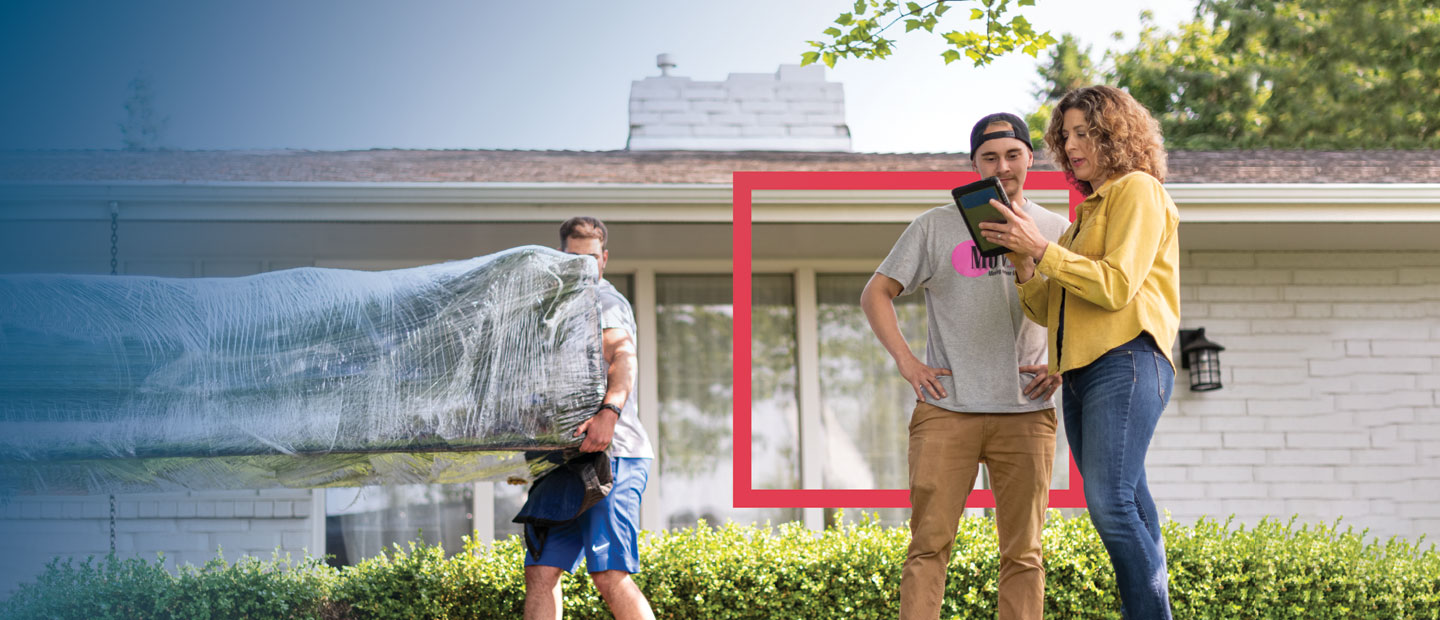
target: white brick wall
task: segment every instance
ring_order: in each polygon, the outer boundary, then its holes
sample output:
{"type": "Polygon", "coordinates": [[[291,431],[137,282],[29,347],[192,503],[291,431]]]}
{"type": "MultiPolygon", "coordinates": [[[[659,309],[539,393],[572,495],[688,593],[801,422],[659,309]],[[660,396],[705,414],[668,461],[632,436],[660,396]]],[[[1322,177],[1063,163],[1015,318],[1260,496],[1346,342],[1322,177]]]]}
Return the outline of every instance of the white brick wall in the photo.
{"type": "Polygon", "coordinates": [[[825,82],[823,68],[816,66],[781,65],[775,74],[731,74],[724,82],[696,82],[684,77],[662,76],[633,82],[631,92],[629,149],[850,151],[850,132],[844,118],[844,96],[841,84],[825,82]]]}
{"type": "Polygon", "coordinates": [[[1222,344],[1223,390],[1204,393],[1188,392],[1188,373],[1180,371],[1174,400],[1161,421],[1147,462],[1155,501],[1177,519],[1189,522],[1204,514],[1222,518],[1232,513],[1250,524],[1267,515],[1288,519],[1293,513],[1309,523],[1344,517],[1343,523],[1369,529],[1375,537],[1440,538],[1440,319],[1440,252],[1250,252],[1194,251],[1182,259],[1183,327],[1205,327],[1209,338],[1222,344]]]}
{"type": "MultiPolygon", "coordinates": [[[[202,566],[222,549],[225,560],[233,562],[246,554],[268,560],[275,551],[296,558],[323,553],[324,540],[316,540],[312,519],[312,490],[273,490],[190,492],[116,495],[116,548],[118,556],[154,559],[161,552],[170,568],[188,563],[202,566]]],[[[47,497],[13,497],[0,501],[0,557],[7,558],[0,566],[0,599],[8,595],[18,584],[31,581],[49,560],[57,556],[81,559],[90,556],[105,556],[109,551],[109,496],[47,497]]]]}

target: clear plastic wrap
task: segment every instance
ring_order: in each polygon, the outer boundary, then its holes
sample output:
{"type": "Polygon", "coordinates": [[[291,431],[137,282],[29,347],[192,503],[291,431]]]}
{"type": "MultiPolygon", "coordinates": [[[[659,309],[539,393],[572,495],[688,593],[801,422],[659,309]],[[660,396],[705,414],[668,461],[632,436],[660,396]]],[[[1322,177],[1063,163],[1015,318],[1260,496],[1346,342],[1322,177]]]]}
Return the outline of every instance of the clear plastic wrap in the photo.
{"type": "Polygon", "coordinates": [[[383,483],[454,482],[540,475],[549,464],[524,458],[523,451],[573,447],[575,429],[602,401],[605,383],[594,260],[529,245],[489,256],[404,270],[374,272],[305,268],[238,278],[179,279],[124,276],[0,276],[0,490],[25,493],[99,493],[147,490],[342,486],[383,483]]]}

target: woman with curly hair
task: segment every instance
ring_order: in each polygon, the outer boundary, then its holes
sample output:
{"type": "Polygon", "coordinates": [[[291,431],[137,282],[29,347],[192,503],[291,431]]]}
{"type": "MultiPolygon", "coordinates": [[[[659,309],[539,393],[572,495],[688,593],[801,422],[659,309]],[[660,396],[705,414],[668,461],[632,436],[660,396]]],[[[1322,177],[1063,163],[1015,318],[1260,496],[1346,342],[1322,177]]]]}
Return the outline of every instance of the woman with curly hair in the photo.
{"type": "Polygon", "coordinates": [[[1178,211],[1162,185],[1167,167],[1158,124],[1144,107],[1126,92],[1107,86],[1092,86],[1068,92],[1056,106],[1044,138],[1050,152],[1087,198],[1077,207],[1075,221],[1056,243],[1047,242],[1026,214],[998,205],[1008,222],[982,225],[986,239],[1010,248],[1026,316],[1049,329],[1049,371],[1062,374],[1064,423],[1071,451],[1082,475],[1089,514],[1113,563],[1125,619],[1171,619],[1164,548],[1158,513],[1147,485],[1144,461],[1156,424],[1170,397],[1174,381],[1174,364],[1169,351],[1177,335],[1180,313],[1178,211]]]}

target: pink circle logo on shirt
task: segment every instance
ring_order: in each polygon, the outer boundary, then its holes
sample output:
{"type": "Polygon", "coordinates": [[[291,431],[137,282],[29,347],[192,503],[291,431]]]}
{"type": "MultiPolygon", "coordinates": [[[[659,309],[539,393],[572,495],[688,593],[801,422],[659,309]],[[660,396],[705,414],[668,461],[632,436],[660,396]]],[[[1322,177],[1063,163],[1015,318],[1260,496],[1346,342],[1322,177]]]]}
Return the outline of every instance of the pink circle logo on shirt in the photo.
{"type": "Polygon", "coordinates": [[[954,248],[951,258],[953,267],[960,275],[971,278],[978,277],[988,274],[990,268],[985,265],[976,265],[975,257],[979,254],[975,249],[976,245],[973,240],[961,243],[954,248]]]}

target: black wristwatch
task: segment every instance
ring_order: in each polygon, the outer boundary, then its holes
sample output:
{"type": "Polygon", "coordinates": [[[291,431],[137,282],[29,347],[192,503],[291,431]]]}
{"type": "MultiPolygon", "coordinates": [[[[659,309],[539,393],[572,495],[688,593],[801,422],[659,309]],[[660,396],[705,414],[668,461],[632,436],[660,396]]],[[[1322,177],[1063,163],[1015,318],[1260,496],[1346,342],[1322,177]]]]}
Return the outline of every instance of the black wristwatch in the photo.
{"type": "Polygon", "coordinates": [[[610,403],[604,403],[599,406],[596,412],[598,414],[599,410],[608,409],[614,411],[619,417],[623,413],[620,407],[610,403]]]}

